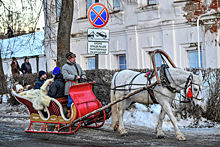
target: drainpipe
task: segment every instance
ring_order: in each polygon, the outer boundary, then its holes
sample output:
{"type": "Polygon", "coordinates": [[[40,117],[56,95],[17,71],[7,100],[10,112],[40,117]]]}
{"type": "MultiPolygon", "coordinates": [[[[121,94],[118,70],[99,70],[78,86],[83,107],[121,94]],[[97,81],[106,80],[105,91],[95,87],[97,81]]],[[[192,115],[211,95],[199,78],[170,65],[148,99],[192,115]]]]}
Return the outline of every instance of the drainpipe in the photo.
{"type": "Polygon", "coordinates": [[[220,68],[220,57],[219,44],[219,39],[218,26],[219,26],[218,23],[218,19],[216,16],[217,30],[216,34],[217,46],[217,68],[220,68]]]}
{"type": "MultiPolygon", "coordinates": [[[[199,73],[201,76],[201,67],[200,54],[200,44],[199,31],[199,21],[202,17],[207,16],[216,15],[219,13],[213,13],[211,14],[203,14],[198,17],[197,21],[197,25],[198,39],[198,51],[199,65],[199,73]]],[[[218,49],[218,44],[217,47],[217,54],[219,52],[218,49]]],[[[217,41],[218,43],[218,38],[220,37],[217,37],[217,41]]]]}

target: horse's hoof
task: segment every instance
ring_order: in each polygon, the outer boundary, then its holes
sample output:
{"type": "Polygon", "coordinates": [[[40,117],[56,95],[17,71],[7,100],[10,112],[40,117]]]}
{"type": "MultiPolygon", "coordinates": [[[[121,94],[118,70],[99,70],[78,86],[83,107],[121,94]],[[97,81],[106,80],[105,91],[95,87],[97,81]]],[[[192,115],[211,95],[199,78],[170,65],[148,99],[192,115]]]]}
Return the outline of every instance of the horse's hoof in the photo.
{"type": "Polygon", "coordinates": [[[124,134],[120,134],[120,136],[124,137],[128,136],[128,133],[122,133],[124,134]]]}
{"type": "Polygon", "coordinates": [[[159,135],[158,138],[159,139],[164,139],[166,137],[164,136],[159,135]]]}
{"type": "Polygon", "coordinates": [[[119,125],[117,123],[114,127],[114,131],[118,131],[118,129],[119,125]]]}
{"type": "Polygon", "coordinates": [[[186,138],[184,137],[179,137],[178,140],[181,141],[186,141],[186,138]]]}

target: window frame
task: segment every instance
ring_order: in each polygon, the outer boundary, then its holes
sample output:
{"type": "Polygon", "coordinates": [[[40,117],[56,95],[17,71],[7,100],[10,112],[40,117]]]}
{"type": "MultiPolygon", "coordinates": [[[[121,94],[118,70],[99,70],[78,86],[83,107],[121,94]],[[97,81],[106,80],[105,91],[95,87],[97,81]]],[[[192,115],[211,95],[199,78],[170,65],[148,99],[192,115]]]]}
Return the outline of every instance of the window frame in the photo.
{"type": "Polygon", "coordinates": [[[157,0],[153,0],[156,2],[154,4],[150,4],[150,0],[147,0],[147,5],[149,6],[153,5],[157,5],[158,0],[157,2],[157,0]]]}
{"type": "Polygon", "coordinates": [[[116,11],[120,10],[121,6],[121,1],[119,0],[113,0],[113,10],[116,11]],[[115,8],[115,1],[119,1],[119,6],[116,6],[115,8]]]}
{"type": "Polygon", "coordinates": [[[118,55],[118,69],[122,70],[127,69],[127,65],[126,56],[125,54],[120,54],[122,55],[118,55]],[[124,57],[124,59],[125,63],[121,64],[120,63],[120,57],[124,57]],[[122,66],[126,67],[123,69],[119,68],[122,66]]]}
{"type": "Polygon", "coordinates": [[[163,63],[162,59],[159,53],[156,53],[154,56],[156,67],[160,67],[163,63]]]}
{"type": "MultiPolygon", "coordinates": [[[[188,62],[189,64],[188,65],[190,69],[195,68],[199,68],[199,64],[198,55],[198,50],[188,50],[188,54],[187,52],[188,58],[188,62]],[[190,67],[190,63],[191,64],[195,62],[190,62],[190,53],[196,53],[196,60],[195,61],[196,67],[190,67]],[[198,65],[198,66],[197,67],[197,65],[198,65]]],[[[201,68],[203,68],[203,63],[202,60],[203,62],[202,57],[202,52],[200,49],[200,56],[201,68]]]]}
{"type": "Polygon", "coordinates": [[[95,70],[95,57],[89,57],[88,59],[87,57],[87,64],[88,62],[87,66],[88,71],[89,70],[95,70]],[[90,69],[89,64],[89,60],[91,60],[91,58],[94,62],[94,68],[93,65],[91,69],[90,69]]]}
{"type": "Polygon", "coordinates": [[[87,16],[88,10],[91,5],[97,3],[101,2],[99,1],[101,0],[91,0],[91,4],[88,8],[88,0],[86,0],[86,18],[87,16]]]}

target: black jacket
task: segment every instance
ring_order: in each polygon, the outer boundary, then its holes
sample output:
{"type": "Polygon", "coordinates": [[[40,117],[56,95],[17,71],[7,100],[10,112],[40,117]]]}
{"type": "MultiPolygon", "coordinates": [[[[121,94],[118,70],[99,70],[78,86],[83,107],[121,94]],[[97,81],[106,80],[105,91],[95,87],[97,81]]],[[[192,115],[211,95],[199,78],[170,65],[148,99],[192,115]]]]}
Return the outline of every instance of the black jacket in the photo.
{"type": "Polygon", "coordinates": [[[63,76],[60,72],[60,74],[57,74],[54,79],[54,82],[50,85],[48,93],[48,97],[49,96],[53,98],[59,98],[64,96],[65,80],[64,81],[63,76]]]}
{"type": "Polygon", "coordinates": [[[35,84],[35,89],[40,89],[40,88],[44,83],[46,80],[41,80],[38,76],[38,79],[36,83],[35,84]]]}
{"type": "MultiPolygon", "coordinates": [[[[32,67],[31,67],[29,73],[28,71],[26,67],[25,62],[24,62],[21,67],[21,71],[23,74],[30,73],[32,73],[32,67]],[[25,72],[22,71],[25,70],[25,72]]],[[[29,63],[27,63],[31,65],[30,66],[32,65],[29,63]]]]}

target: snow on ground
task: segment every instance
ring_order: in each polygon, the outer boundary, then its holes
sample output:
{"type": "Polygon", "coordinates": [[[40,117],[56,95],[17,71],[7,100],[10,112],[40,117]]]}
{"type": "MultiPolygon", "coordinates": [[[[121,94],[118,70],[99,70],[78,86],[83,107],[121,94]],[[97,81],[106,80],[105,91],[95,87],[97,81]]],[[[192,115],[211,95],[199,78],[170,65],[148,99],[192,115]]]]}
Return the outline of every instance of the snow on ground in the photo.
{"type": "MultiPolygon", "coordinates": [[[[160,113],[161,107],[160,105],[151,105],[151,112],[148,112],[147,108],[146,106],[141,104],[135,103],[134,106],[136,107],[131,107],[130,109],[125,111],[124,118],[124,124],[126,127],[130,127],[139,126],[144,128],[144,127],[152,129],[155,129],[156,127],[158,118],[160,113]]],[[[189,118],[185,120],[181,119],[177,120],[177,125],[181,128],[200,127],[211,126],[209,125],[214,123],[203,118],[202,119],[199,123],[199,126],[194,126],[193,124],[194,120],[191,118],[189,118]]],[[[163,124],[163,130],[173,130],[173,126],[168,116],[166,114],[163,124]]],[[[111,123],[111,119],[108,119],[105,123],[109,125],[111,123]]],[[[220,127],[220,125],[217,125],[216,123],[215,127],[220,127]]]]}
{"type": "Polygon", "coordinates": [[[16,106],[12,106],[6,103],[2,103],[1,105],[0,103],[0,115],[5,116],[21,116],[19,117],[25,116],[29,116],[29,114],[28,110],[25,105],[19,104],[21,105],[16,106]]]}
{"type": "Polygon", "coordinates": [[[29,115],[28,109],[26,108],[27,107],[21,104],[17,106],[11,106],[6,103],[5,104],[4,100],[2,104],[0,104],[0,122],[9,122],[24,123],[28,123],[30,121],[28,117],[29,115]],[[24,118],[18,118],[20,117],[26,117],[24,118]]]}
{"type": "MultiPolygon", "coordinates": [[[[155,129],[157,124],[157,122],[160,112],[161,106],[159,105],[151,105],[151,110],[149,113],[146,106],[141,104],[135,103],[134,106],[125,111],[124,118],[124,125],[129,128],[137,127],[155,129]]],[[[29,118],[27,118],[29,115],[28,109],[23,105],[21,104],[17,106],[11,106],[4,102],[0,105],[0,121],[7,122],[27,123],[29,122],[29,118]],[[20,117],[26,117],[24,118],[19,118],[20,117]],[[6,117],[8,116],[10,117],[8,118],[6,117]],[[14,117],[11,117],[9,116],[13,116],[14,117]],[[18,118],[16,118],[17,115],[18,118]]],[[[211,126],[209,125],[214,123],[205,119],[203,117],[198,126],[194,126],[193,124],[194,120],[191,118],[185,119],[187,120],[179,119],[178,118],[177,123],[180,128],[201,127],[211,126]]],[[[168,116],[166,114],[163,125],[163,130],[173,130],[173,126],[168,116]]],[[[107,120],[104,127],[109,127],[111,122],[111,118],[107,120]]],[[[217,128],[220,128],[220,125],[217,124],[213,127],[217,128]]]]}

